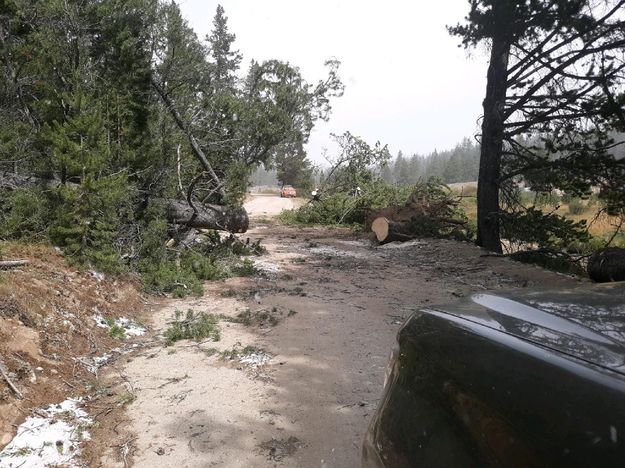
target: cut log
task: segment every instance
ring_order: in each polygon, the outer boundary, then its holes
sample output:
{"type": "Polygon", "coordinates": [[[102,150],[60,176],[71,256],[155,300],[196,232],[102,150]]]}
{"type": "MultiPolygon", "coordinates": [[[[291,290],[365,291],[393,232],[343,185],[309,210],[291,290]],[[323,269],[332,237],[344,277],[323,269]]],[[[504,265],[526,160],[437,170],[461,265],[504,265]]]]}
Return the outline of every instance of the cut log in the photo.
{"type": "Polygon", "coordinates": [[[590,258],[587,267],[587,272],[589,276],[593,281],[598,282],[625,281],[625,248],[610,247],[599,251],[593,254],[590,258]]]}
{"type": "Polygon", "coordinates": [[[402,223],[391,221],[384,217],[379,217],[372,221],[371,230],[375,235],[377,240],[381,245],[384,244],[395,241],[401,241],[403,242],[411,240],[416,237],[407,233],[406,225],[402,223]]]}
{"type": "Polygon", "coordinates": [[[244,208],[229,208],[217,205],[202,205],[198,203],[195,204],[196,212],[189,206],[187,202],[176,200],[167,200],[166,203],[167,210],[166,214],[169,221],[176,224],[181,224],[193,228],[197,228],[221,230],[238,233],[246,232],[249,226],[249,218],[244,208]]]}

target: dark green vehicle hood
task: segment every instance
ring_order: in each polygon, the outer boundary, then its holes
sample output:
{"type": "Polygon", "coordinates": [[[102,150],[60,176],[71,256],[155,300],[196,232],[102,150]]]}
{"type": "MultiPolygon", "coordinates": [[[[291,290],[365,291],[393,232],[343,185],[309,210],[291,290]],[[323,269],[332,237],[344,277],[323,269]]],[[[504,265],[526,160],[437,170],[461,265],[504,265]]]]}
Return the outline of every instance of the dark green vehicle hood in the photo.
{"type": "Polygon", "coordinates": [[[610,370],[625,375],[625,282],[599,285],[581,285],[576,289],[550,291],[542,290],[505,292],[474,294],[470,299],[458,304],[428,309],[425,312],[437,315],[441,314],[452,315],[481,325],[540,345],[570,356],[610,370]]]}

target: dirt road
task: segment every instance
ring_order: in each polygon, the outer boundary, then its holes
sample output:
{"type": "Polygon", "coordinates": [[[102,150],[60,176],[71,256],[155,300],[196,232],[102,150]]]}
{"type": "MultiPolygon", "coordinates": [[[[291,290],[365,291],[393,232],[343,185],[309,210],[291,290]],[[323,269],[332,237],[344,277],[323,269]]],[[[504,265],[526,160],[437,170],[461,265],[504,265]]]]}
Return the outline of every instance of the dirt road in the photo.
{"type": "Polygon", "coordinates": [[[244,205],[249,215],[254,218],[269,217],[278,216],[283,210],[294,209],[302,205],[306,201],[300,198],[283,198],[273,194],[251,194],[244,205]]]}
{"type": "MultiPolygon", "coordinates": [[[[166,329],[175,311],[191,309],[220,314],[238,321],[221,320],[221,341],[181,342],[167,348],[159,343],[128,361],[122,371],[136,398],[128,407],[129,427],[135,434],[133,462],[135,466],[220,467],[359,467],[360,443],[380,394],[388,353],[401,322],[415,309],[428,304],[455,301],[475,290],[573,283],[571,279],[500,258],[480,257],[480,250],[470,244],[439,240],[425,240],[374,248],[363,236],[346,231],[308,228],[302,229],[256,223],[249,236],[262,239],[269,252],[256,262],[264,275],[209,283],[202,299],[172,300],[152,316],[152,326],[157,334],[166,329]]],[[[275,197],[256,197],[247,205],[255,216],[278,212],[285,201],[275,197]]],[[[103,463],[111,466],[111,454],[103,463]]]]}

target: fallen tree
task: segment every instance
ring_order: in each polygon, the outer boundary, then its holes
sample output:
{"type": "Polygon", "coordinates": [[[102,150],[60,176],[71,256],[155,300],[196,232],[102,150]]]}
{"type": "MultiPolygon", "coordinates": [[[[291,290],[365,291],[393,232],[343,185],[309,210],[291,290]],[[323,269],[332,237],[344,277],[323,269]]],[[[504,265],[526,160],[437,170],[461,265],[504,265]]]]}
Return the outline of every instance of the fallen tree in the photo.
{"type": "Polygon", "coordinates": [[[395,241],[406,241],[414,239],[416,236],[410,234],[409,229],[406,223],[397,222],[388,220],[386,217],[381,216],[374,219],[371,224],[371,230],[375,235],[377,240],[381,245],[395,241]]]}
{"type": "Polygon", "coordinates": [[[466,238],[470,237],[467,220],[459,206],[460,202],[458,198],[453,196],[447,187],[434,180],[423,183],[417,184],[412,193],[404,205],[392,206],[372,211],[367,215],[366,227],[374,233],[377,241],[381,244],[396,241],[406,241],[420,237],[443,237],[466,238]]]}
{"type": "Polygon", "coordinates": [[[238,233],[246,232],[249,226],[249,218],[244,208],[232,208],[220,205],[200,204],[196,202],[191,207],[186,201],[174,200],[169,199],[164,201],[166,208],[167,219],[172,223],[184,225],[191,228],[206,229],[212,229],[238,233]]]}
{"type": "MultiPolygon", "coordinates": [[[[203,204],[197,201],[191,202],[174,199],[163,199],[157,198],[153,201],[161,202],[166,208],[166,215],[168,222],[191,228],[219,230],[238,233],[246,232],[249,226],[249,218],[244,208],[234,208],[221,205],[203,204]]],[[[62,185],[59,179],[48,179],[27,175],[23,175],[6,172],[0,172],[0,189],[13,191],[18,189],[31,188],[55,189],[62,185]]],[[[64,184],[68,186],[78,186],[75,184],[64,184]]]]}

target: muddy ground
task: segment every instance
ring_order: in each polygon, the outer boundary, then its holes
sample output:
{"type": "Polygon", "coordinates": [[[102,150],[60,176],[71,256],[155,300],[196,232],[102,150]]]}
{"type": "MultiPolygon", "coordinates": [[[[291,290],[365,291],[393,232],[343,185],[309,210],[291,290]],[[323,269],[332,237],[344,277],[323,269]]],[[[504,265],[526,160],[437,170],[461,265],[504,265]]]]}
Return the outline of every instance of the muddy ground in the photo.
{"type": "Polygon", "coordinates": [[[473,245],[444,240],[425,240],[375,247],[363,235],[344,230],[286,227],[267,222],[267,217],[291,206],[291,200],[256,195],[247,206],[253,215],[260,215],[248,235],[253,239],[260,239],[269,252],[256,260],[263,275],[208,283],[203,298],[168,300],[153,312],[150,319],[154,342],[131,356],[112,373],[123,377],[121,384],[134,396],[124,412],[113,413],[95,433],[89,454],[105,452],[103,458],[89,460],[92,465],[112,466],[243,467],[358,467],[361,441],[381,392],[387,358],[399,326],[415,309],[432,304],[458,301],[477,290],[572,285],[576,280],[502,258],[485,256],[473,245]],[[176,310],[222,314],[220,341],[183,341],[165,347],[158,335],[167,328],[176,310]]]}

